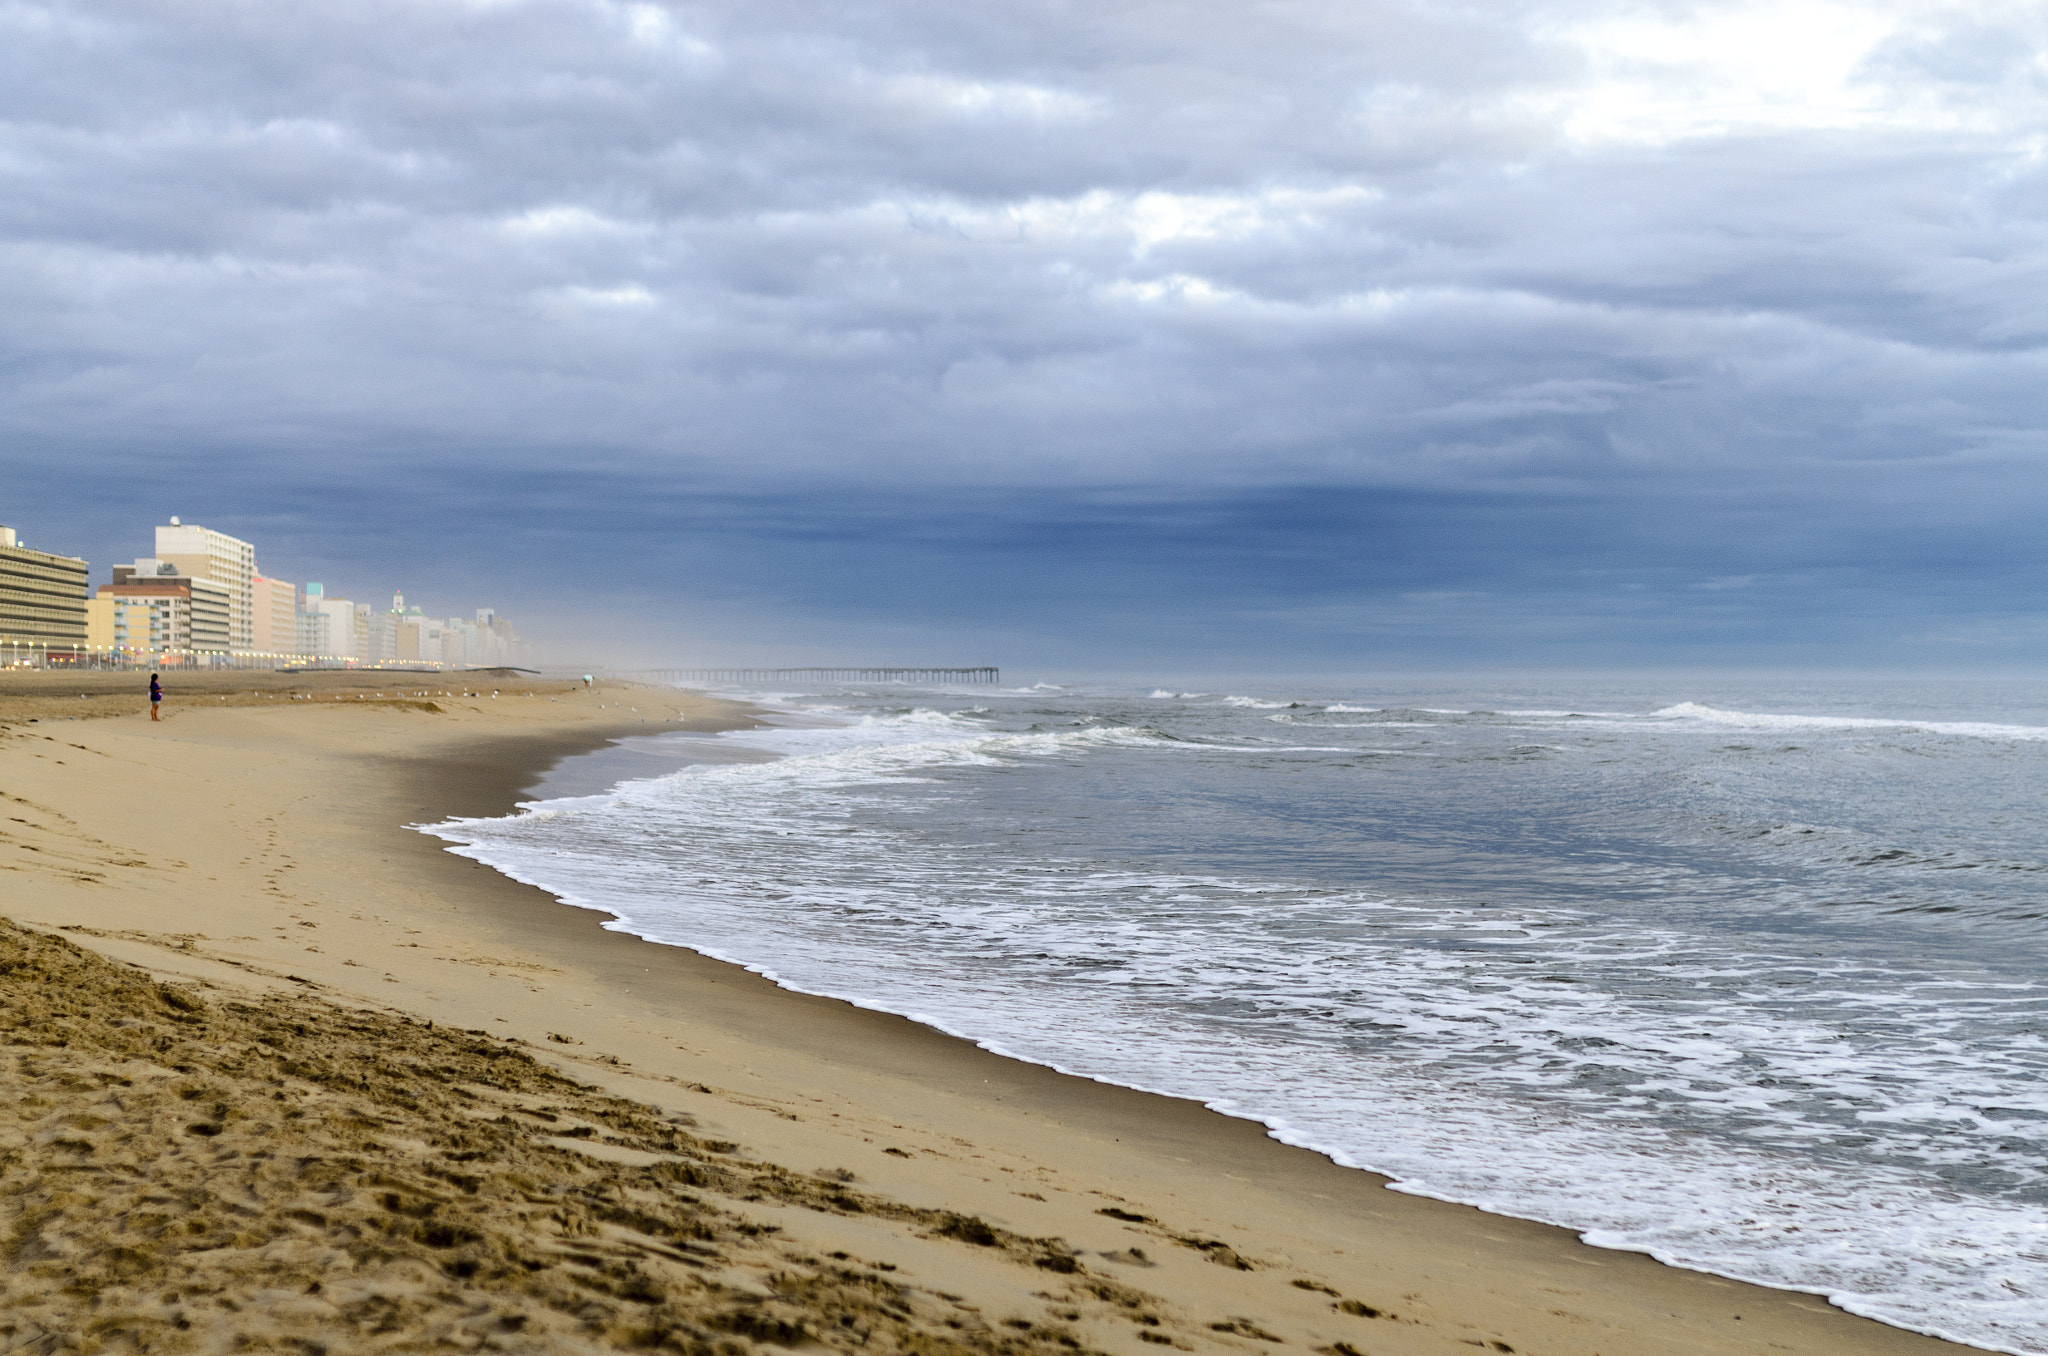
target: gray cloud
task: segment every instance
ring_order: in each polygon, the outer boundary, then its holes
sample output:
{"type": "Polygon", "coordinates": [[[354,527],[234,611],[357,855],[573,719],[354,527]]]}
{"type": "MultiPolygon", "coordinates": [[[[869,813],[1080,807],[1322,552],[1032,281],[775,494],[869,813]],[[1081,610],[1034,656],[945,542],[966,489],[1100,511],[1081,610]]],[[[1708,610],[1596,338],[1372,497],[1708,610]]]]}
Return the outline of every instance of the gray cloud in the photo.
{"type": "MultiPolygon", "coordinates": [[[[1128,491],[1155,501],[1312,487],[1695,505],[1722,525],[1731,560],[1698,562],[1695,582],[1745,576],[1741,545],[1831,515],[1854,537],[1905,505],[1979,536],[2013,531],[2043,504],[2044,181],[2035,131],[2044,100],[2040,8],[1781,7],[1758,48],[1740,6],[1275,4],[686,4],[561,0],[307,3],[285,10],[140,2],[0,3],[0,436],[25,488],[27,463],[204,475],[219,516],[373,490],[394,471],[459,505],[464,485],[581,468],[597,493],[940,493],[946,486],[1128,491]]],[[[548,479],[552,513],[580,491],[548,479]]]]}

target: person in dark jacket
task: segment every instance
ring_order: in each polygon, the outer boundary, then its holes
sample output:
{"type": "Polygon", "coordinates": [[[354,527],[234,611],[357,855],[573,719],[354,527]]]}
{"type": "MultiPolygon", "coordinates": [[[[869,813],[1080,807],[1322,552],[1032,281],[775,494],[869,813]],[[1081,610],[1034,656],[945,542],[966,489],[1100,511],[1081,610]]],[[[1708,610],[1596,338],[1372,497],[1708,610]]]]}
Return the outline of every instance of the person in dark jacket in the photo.
{"type": "Polygon", "coordinates": [[[152,673],[150,678],[149,689],[151,708],[151,719],[155,721],[160,719],[159,710],[162,699],[162,690],[158,673],[152,673]]]}

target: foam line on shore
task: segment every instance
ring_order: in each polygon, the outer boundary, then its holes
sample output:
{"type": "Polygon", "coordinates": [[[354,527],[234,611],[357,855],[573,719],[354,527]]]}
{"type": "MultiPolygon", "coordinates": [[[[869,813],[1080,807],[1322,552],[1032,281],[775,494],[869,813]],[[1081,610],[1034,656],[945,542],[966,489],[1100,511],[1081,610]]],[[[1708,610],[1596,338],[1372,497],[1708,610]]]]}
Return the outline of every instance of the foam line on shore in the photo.
{"type": "MultiPolygon", "coordinates": [[[[1397,1162],[1359,1153],[1341,1139],[1305,1127],[1290,1117],[1206,1092],[1198,1083],[1181,1086],[1065,1060],[1027,1043],[994,1038],[903,995],[885,996],[805,979],[780,966],[700,938],[677,934],[673,925],[643,919],[631,905],[565,888],[559,872],[509,861],[502,844],[478,849],[472,843],[452,849],[556,895],[563,903],[609,916],[606,927],[661,944],[679,946],[739,967],[793,992],[832,998],[866,1010],[898,1014],[1001,1055],[1114,1086],[1199,1101],[1216,1111],[1266,1126],[1280,1141],[1322,1153],[1337,1163],[1394,1175],[1412,1195],[1473,1205],[1502,1214],[1538,1219],[1574,1229],[1595,1246],[1643,1253],[1673,1265],[1803,1293],[1824,1294],[1843,1307],[1916,1331],[1962,1340],[1939,1324],[1916,1320],[1895,1301],[1885,1305],[1849,1287],[1801,1285],[1784,1274],[1747,1268],[1656,1241],[1655,1231],[1615,1228],[1564,1207],[1567,1197],[1500,1196],[1475,1177],[1444,1184],[1441,1171],[1411,1157],[1397,1162]]],[[[879,758],[893,774],[911,773],[938,760],[956,765],[992,764],[998,746],[1009,753],[1148,742],[1141,732],[1093,730],[1054,735],[992,735],[937,718],[935,713],[909,713],[919,739],[878,752],[860,743],[877,733],[874,723],[839,731],[759,732],[745,737],[750,744],[814,750],[815,770],[830,784],[860,781],[874,773],[879,758]],[[934,731],[948,736],[936,745],[921,738],[934,731]]],[[[549,819],[602,809],[603,796],[575,803],[533,807],[522,819],[549,819]]],[[[459,842],[481,826],[440,824],[425,830],[459,842]]],[[[1757,1166],[1731,1162],[1719,1169],[1730,1177],[1757,1176],[1757,1166]]],[[[1541,1140],[1545,1133],[1532,1124],[1519,1134],[1541,1140]]],[[[1986,1349],[2020,1352],[2028,1348],[1988,1343],[1986,1349]]],[[[1192,747],[1181,741],[1155,740],[1162,747],[1192,747]]],[[[1996,1221],[1984,1220],[1980,1228],[2003,1229],[1996,1221]]],[[[1440,1165],[1449,1145],[1437,1145],[1440,1165]]]]}

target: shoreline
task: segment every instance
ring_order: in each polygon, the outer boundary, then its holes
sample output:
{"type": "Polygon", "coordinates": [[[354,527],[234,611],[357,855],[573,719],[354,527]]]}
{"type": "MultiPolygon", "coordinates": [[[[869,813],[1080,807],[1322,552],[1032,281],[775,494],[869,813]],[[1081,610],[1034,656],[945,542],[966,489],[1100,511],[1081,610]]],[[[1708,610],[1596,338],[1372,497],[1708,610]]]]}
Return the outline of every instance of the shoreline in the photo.
{"type": "MultiPolygon", "coordinates": [[[[1210,1117],[1255,1131],[1263,1144],[1313,1159],[1369,1183],[1371,1187],[1419,1201],[1556,1233],[1570,1246],[1644,1260],[1663,1270],[1697,1276],[1714,1283],[1741,1286],[1769,1294],[1810,1297],[1825,1302],[1832,1311],[1879,1328],[1933,1340],[1949,1350],[1988,1350],[1960,1339],[1911,1328],[1856,1313],[1833,1302],[1826,1290],[1767,1285],[1662,1258],[1647,1250],[1606,1246],[1585,1240],[1580,1230],[1457,1200],[1413,1187],[1376,1169],[1345,1162],[1338,1153],[1309,1142],[1288,1138],[1286,1127],[1252,1113],[1224,1110],[1200,1098],[1104,1077],[1008,1051],[987,1040],[851,996],[801,987],[774,976],[771,965],[758,966],[677,943],[657,941],[622,928],[607,927],[619,916],[602,906],[567,903],[547,888],[494,868],[515,884],[538,893],[559,908],[590,915],[603,935],[620,937],[666,951],[679,951],[696,960],[745,974],[783,994],[810,999],[906,1024],[912,1030],[966,1045],[1000,1062],[1043,1071],[1057,1079],[1071,1080],[1172,1104],[1197,1118],[1210,1117]]],[[[520,799],[513,794],[495,814],[511,815],[520,799]]],[[[541,779],[544,771],[528,776],[527,785],[541,779]]],[[[1233,1151],[1250,1152],[1244,1143],[1236,1143],[1233,1151]]],[[[564,756],[574,758],[587,751],[579,750],[564,756]]]]}
{"type": "MultiPolygon", "coordinates": [[[[874,1189],[907,1203],[972,1213],[1002,1228],[1063,1238],[1186,1317],[1172,1335],[1189,1349],[1253,1350],[1234,1322],[1319,1349],[1565,1352],[1929,1352],[1971,1349],[1852,1316],[1816,1298],[1668,1267],[1645,1255],[1593,1248],[1566,1230],[1386,1189],[1387,1178],[1278,1141],[1264,1125],[1172,1098],[1014,1060],[908,1019],[782,987],[741,967],[604,927],[608,914],[565,905],[402,825],[507,813],[553,763],[653,729],[601,714],[640,701],[691,705],[697,728],[747,720],[744,710],[678,694],[604,685],[589,695],[524,696],[521,710],[481,708],[471,730],[435,730],[427,713],[362,708],[192,711],[152,733],[146,718],[70,723],[38,737],[133,762],[144,742],[174,729],[226,771],[266,763],[276,786],[318,805],[314,816],[261,830],[316,886],[270,884],[235,910],[238,936],[165,934],[144,926],[150,905],[81,881],[9,913],[150,969],[220,983],[321,986],[339,997],[496,1030],[627,1096],[680,1106],[769,1161],[801,1169],[837,1156],[874,1189]],[[308,953],[290,927],[254,935],[280,912],[346,945],[308,953]],[[1341,1292],[1395,1321],[1333,1309],[1323,1292],[1341,1292]],[[1253,1269],[1208,1265],[1221,1249],[1253,1269]]],[[[117,840],[122,803],[91,813],[89,788],[14,726],[0,743],[0,764],[56,807],[103,844],[117,840]]],[[[952,1292],[1006,1296],[1019,1281],[976,1257],[945,1264],[952,1292]]],[[[1139,1351],[1128,1335],[1088,1329],[1092,1345],[1139,1351]]],[[[250,845],[246,836],[206,862],[219,870],[250,845]]],[[[245,884],[278,876],[259,859],[245,884]]],[[[149,786],[113,801],[150,803],[149,786]]]]}

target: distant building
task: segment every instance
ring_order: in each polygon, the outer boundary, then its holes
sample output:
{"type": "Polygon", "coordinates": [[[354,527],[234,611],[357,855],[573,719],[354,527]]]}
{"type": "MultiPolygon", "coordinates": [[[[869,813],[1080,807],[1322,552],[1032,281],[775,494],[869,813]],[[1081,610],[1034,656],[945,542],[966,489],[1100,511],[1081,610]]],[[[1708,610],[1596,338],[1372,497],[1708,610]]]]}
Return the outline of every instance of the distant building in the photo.
{"type": "Polygon", "coordinates": [[[231,590],[215,581],[181,574],[175,562],[145,557],[131,566],[114,566],[112,583],[100,587],[98,596],[148,608],[148,632],[146,644],[133,647],[155,651],[228,652],[232,647],[231,590]]]}
{"type": "Polygon", "coordinates": [[[395,659],[401,661],[437,660],[439,656],[436,644],[439,638],[438,630],[426,618],[401,616],[394,619],[395,659]]]}
{"type": "Polygon", "coordinates": [[[136,654],[149,651],[153,605],[150,600],[101,594],[86,601],[87,612],[88,648],[95,651],[136,654]]]}
{"type": "Polygon", "coordinates": [[[475,614],[477,638],[467,659],[468,665],[480,667],[504,665],[516,658],[523,643],[510,622],[491,608],[478,608],[475,614]]]}
{"type": "Polygon", "coordinates": [[[372,611],[368,604],[357,604],[355,617],[356,637],[356,657],[366,662],[377,664],[393,662],[397,656],[397,623],[393,613],[372,611]]]}
{"type": "Polygon", "coordinates": [[[297,653],[308,657],[349,659],[359,657],[355,604],[346,599],[327,597],[323,583],[315,581],[306,584],[299,598],[296,619],[297,653]]]}
{"type": "Polygon", "coordinates": [[[257,576],[254,547],[250,543],[204,527],[183,525],[174,517],[169,525],[155,528],[155,559],[174,564],[185,577],[219,585],[229,592],[229,650],[254,651],[257,604],[254,582],[257,576]]]}
{"type": "Polygon", "coordinates": [[[320,653],[339,658],[360,658],[362,654],[362,640],[358,624],[358,609],[352,601],[344,599],[327,599],[321,606],[326,619],[324,631],[329,647],[320,653]]]}
{"type": "Polygon", "coordinates": [[[285,581],[256,574],[252,582],[255,605],[252,632],[252,648],[259,653],[293,655],[302,654],[298,632],[298,592],[295,586],[285,581]]]}
{"type": "Polygon", "coordinates": [[[15,530],[0,526],[0,643],[79,649],[87,645],[86,601],[89,590],[89,569],[84,560],[32,550],[20,545],[15,530]]]}
{"type": "MultiPolygon", "coordinates": [[[[360,603],[354,609],[356,644],[346,655],[370,664],[435,664],[452,668],[492,666],[513,662],[520,640],[511,625],[491,608],[477,609],[475,621],[461,618],[443,619],[426,615],[420,607],[406,605],[402,591],[396,591],[389,610],[377,611],[360,603]]],[[[317,586],[308,584],[306,611],[313,609],[317,586]]],[[[324,606],[332,610],[336,605],[329,599],[324,606]]],[[[329,648],[320,653],[345,653],[329,648]]]]}
{"type": "Polygon", "coordinates": [[[297,598],[295,622],[296,652],[304,656],[324,657],[333,655],[337,652],[328,647],[327,622],[324,610],[325,598],[323,585],[316,581],[306,583],[297,598]]]}

